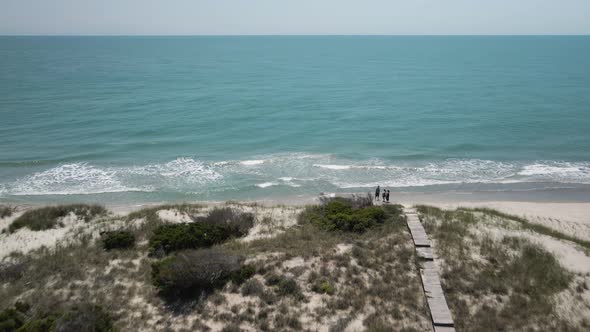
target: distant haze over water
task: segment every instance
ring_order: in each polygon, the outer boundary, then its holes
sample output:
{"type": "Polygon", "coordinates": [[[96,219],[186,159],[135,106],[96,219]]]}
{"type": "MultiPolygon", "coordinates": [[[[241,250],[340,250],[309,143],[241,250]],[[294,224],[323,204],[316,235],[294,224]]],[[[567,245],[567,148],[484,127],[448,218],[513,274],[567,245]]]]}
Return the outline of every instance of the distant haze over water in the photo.
{"type": "Polygon", "coordinates": [[[474,37],[425,37],[263,36],[259,37],[0,37],[0,202],[59,201],[78,200],[137,201],[255,199],[314,194],[321,192],[355,192],[372,190],[378,184],[399,191],[502,191],[574,189],[590,191],[590,36],[474,37]]]}

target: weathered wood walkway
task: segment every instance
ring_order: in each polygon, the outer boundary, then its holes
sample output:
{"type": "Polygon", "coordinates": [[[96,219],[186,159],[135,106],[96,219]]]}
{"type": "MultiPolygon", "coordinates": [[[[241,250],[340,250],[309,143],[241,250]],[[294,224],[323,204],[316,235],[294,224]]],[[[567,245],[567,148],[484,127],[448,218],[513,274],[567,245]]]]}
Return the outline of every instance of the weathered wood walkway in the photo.
{"type": "Polygon", "coordinates": [[[421,278],[423,287],[432,319],[434,332],[455,332],[454,323],[440,281],[438,270],[430,241],[419,218],[415,209],[408,208],[404,208],[404,212],[407,218],[407,224],[411,234],[421,266],[421,278]]]}

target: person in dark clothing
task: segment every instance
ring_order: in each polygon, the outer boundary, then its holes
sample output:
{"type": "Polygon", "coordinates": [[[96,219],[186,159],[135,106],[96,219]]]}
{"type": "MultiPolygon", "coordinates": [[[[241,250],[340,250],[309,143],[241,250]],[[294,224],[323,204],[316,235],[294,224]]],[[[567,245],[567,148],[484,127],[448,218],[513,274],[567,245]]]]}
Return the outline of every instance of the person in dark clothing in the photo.
{"type": "Polygon", "coordinates": [[[390,193],[390,190],[387,190],[386,199],[389,204],[390,193]]]}
{"type": "Polygon", "coordinates": [[[380,186],[378,186],[375,191],[375,200],[378,201],[380,196],[380,186]]]}
{"type": "Polygon", "coordinates": [[[382,202],[385,202],[386,200],[386,196],[387,190],[383,190],[382,197],[382,202]]]}

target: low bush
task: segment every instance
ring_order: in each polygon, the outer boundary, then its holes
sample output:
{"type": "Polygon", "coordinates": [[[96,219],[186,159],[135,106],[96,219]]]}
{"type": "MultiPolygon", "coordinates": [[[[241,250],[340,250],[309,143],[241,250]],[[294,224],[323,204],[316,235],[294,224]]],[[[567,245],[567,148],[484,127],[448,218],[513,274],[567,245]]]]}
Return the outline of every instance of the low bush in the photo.
{"type": "Polygon", "coordinates": [[[193,218],[195,221],[223,227],[232,236],[239,237],[247,234],[250,229],[254,226],[254,215],[251,213],[245,213],[229,207],[222,208],[216,208],[209,212],[208,216],[193,218]]]}
{"type": "Polygon", "coordinates": [[[229,239],[231,235],[222,226],[206,224],[207,223],[193,222],[195,223],[167,224],[158,226],[149,240],[149,250],[151,255],[161,251],[166,254],[176,251],[188,249],[195,249],[209,247],[229,239]]]}
{"type": "Polygon", "coordinates": [[[387,214],[383,208],[374,206],[356,207],[351,199],[337,198],[326,202],[322,205],[307,208],[303,213],[300,220],[304,222],[310,222],[322,229],[328,231],[332,231],[363,232],[370,228],[383,223],[387,218],[387,214]]]}
{"type": "Polygon", "coordinates": [[[297,283],[294,279],[290,278],[285,278],[278,284],[277,293],[280,295],[297,295],[301,293],[301,290],[297,283]]]}
{"type": "Polygon", "coordinates": [[[101,238],[102,244],[104,249],[108,250],[117,249],[125,249],[133,247],[135,243],[135,236],[131,232],[127,231],[123,231],[114,231],[104,232],[101,234],[101,238]]]}
{"type": "Polygon", "coordinates": [[[26,261],[22,260],[17,261],[9,262],[4,263],[0,261],[0,282],[7,282],[14,281],[19,279],[23,276],[26,271],[28,266],[26,261]]]}
{"type": "Polygon", "coordinates": [[[234,272],[230,275],[230,278],[233,283],[237,285],[241,285],[242,284],[253,276],[256,272],[256,270],[254,266],[250,265],[244,265],[238,270],[234,272]]]}
{"type": "Polygon", "coordinates": [[[274,286],[279,284],[281,282],[282,278],[282,277],[276,274],[272,273],[270,273],[265,277],[265,281],[266,285],[270,286],[274,286]]]}
{"type": "Polygon", "coordinates": [[[163,259],[152,264],[152,278],[153,282],[164,295],[182,295],[186,296],[197,295],[214,289],[222,286],[231,279],[232,274],[239,273],[242,268],[243,257],[226,253],[214,248],[209,249],[193,250],[183,251],[163,259]]]}
{"type": "Polygon", "coordinates": [[[301,289],[295,280],[291,278],[282,277],[277,285],[276,291],[278,295],[285,296],[291,296],[297,299],[302,299],[303,295],[301,289]]]}
{"type": "Polygon", "coordinates": [[[316,292],[316,293],[332,295],[335,293],[335,289],[332,283],[331,283],[327,280],[318,279],[317,281],[312,284],[312,291],[316,292]]]}
{"type": "Polygon", "coordinates": [[[264,292],[264,287],[261,282],[255,279],[251,279],[244,283],[241,288],[241,294],[244,296],[262,296],[264,292]]]}
{"type": "Polygon", "coordinates": [[[13,212],[13,208],[9,206],[0,206],[0,219],[6,218],[11,216],[13,212]]]}
{"type": "Polygon", "coordinates": [[[55,326],[55,322],[58,317],[52,314],[48,314],[50,315],[43,316],[39,318],[34,318],[26,322],[27,323],[17,330],[17,332],[52,332],[56,331],[55,326]]]}
{"type": "Polygon", "coordinates": [[[40,314],[32,314],[30,305],[25,303],[17,302],[13,308],[6,309],[0,313],[0,332],[74,332],[116,332],[110,315],[101,307],[96,305],[85,303],[74,305],[69,307],[64,310],[55,310],[51,312],[40,314]]]}
{"type": "Polygon", "coordinates": [[[34,231],[44,230],[54,228],[57,224],[59,219],[64,217],[73,212],[77,217],[82,219],[86,222],[97,216],[104,215],[108,212],[104,207],[97,205],[74,204],[72,205],[66,205],[40,208],[28,211],[16,219],[9,227],[9,232],[14,232],[20,228],[27,227],[34,231]]]}
{"type": "Polygon", "coordinates": [[[17,302],[14,307],[6,309],[0,312],[0,332],[10,332],[15,331],[21,327],[25,324],[28,318],[27,313],[30,307],[26,304],[21,303],[17,302]]]}
{"type": "Polygon", "coordinates": [[[149,241],[149,247],[150,253],[155,254],[161,250],[165,255],[178,250],[205,248],[225,241],[233,237],[239,237],[245,235],[253,225],[254,221],[254,216],[249,213],[244,213],[228,208],[219,208],[211,211],[207,216],[194,218],[195,222],[190,223],[172,224],[167,224],[157,227],[149,241]]]}
{"type": "Polygon", "coordinates": [[[82,304],[74,305],[67,309],[55,322],[55,332],[68,332],[72,331],[87,332],[115,332],[111,316],[101,307],[93,304],[84,303],[82,304]]]}

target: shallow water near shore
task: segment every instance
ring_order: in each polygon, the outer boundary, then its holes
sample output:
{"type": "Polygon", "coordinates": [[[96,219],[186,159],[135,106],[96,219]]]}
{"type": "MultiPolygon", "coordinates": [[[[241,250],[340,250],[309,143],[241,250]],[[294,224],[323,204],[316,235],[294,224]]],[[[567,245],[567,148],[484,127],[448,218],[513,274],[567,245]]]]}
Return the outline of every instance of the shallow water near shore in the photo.
{"type": "Polygon", "coordinates": [[[109,202],[250,199],[276,199],[282,197],[306,197],[322,192],[363,192],[378,185],[409,193],[477,192],[486,195],[522,195],[529,193],[582,200],[590,191],[590,37],[290,37],[0,37],[0,202],[104,201],[109,202]]]}

